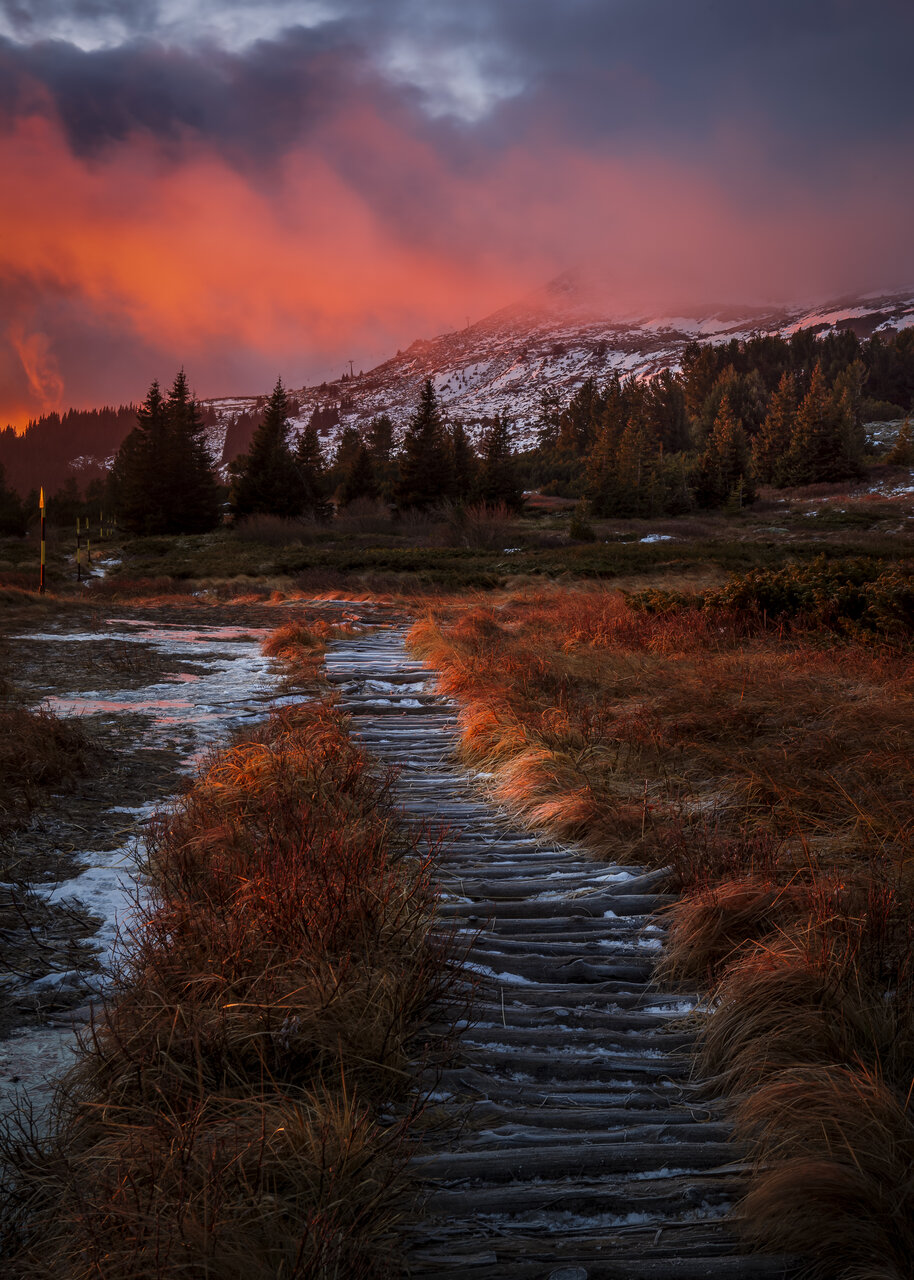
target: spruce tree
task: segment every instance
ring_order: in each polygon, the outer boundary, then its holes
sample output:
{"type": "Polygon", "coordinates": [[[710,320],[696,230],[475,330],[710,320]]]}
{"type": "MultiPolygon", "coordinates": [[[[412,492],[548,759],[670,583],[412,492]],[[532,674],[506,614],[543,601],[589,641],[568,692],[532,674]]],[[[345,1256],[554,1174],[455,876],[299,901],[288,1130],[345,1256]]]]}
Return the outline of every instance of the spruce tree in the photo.
{"type": "Polygon", "coordinates": [[[407,427],[400,458],[400,473],[395,492],[397,504],[400,508],[426,509],[450,498],[453,494],[453,477],[449,444],[432,382],[429,378],[424,384],[417,407],[407,427]]]}
{"type": "Polygon", "coordinates": [[[346,506],[359,499],[376,500],[379,492],[371,454],[364,442],[360,442],[351,464],[343,479],[339,497],[340,506],[346,506]]]}
{"type": "Polygon", "coordinates": [[[4,466],[0,462],[0,536],[10,536],[21,537],[26,534],[28,526],[28,513],[19,495],[6,485],[6,475],[4,466]]]}
{"type": "Polygon", "coordinates": [[[392,421],[385,412],[374,417],[369,424],[366,439],[378,488],[380,498],[386,503],[392,502],[397,479],[397,464],[394,455],[394,430],[392,421]]]}
{"type": "Polygon", "coordinates": [[[477,490],[480,500],[488,506],[504,505],[518,511],[523,504],[522,490],[511,442],[511,425],[506,413],[497,415],[483,438],[477,490]]]}
{"type": "Polygon", "coordinates": [[[294,453],[303,490],[303,512],[321,520],[328,518],[330,514],[330,505],[328,501],[329,481],[321,447],[317,428],[313,414],[300,436],[294,453]]]}
{"type": "Polygon", "coordinates": [[[862,461],[866,446],[866,436],[863,420],[863,385],[867,373],[861,360],[856,359],[838,373],[833,384],[832,394],[838,419],[838,430],[842,443],[844,475],[848,477],[860,476],[863,472],[862,461]]]}
{"type": "Polygon", "coordinates": [[[833,481],[845,478],[848,474],[845,452],[845,439],[848,427],[839,405],[829,390],[821,365],[817,363],[813,372],[809,389],[797,410],[795,430],[787,462],[790,484],[797,485],[833,481]]]}
{"type": "Polygon", "coordinates": [[[741,506],[751,503],[755,498],[751,475],[751,464],[748,443],[744,432],[725,394],[721,400],[711,433],[699,459],[695,481],[696,498],[699,505],[712,508],[724,506],[736,496],[741,506]]]}
{"type": "Polygon", "coordinates": [[[456,501],[465,502],[472,498],[476,490],[479,470],[479,463],[471,442],[462,423],[458,421],[453,424],[450,432],[451,462],[454,481],[453,494],[456,501]]]}
{"type": "Polygon", "coordinates": [[[157,380],[153,380],[143,404],[136,411],[137,425],[124,439],[109,473],[109,490],[120,527],[132,533],[161,533],[169,531],[170,504],[169,485],[171,479],[166,470],[168,452],[166,403],[157,380]]]}
{"type": "Polygon", "coordinates": [[[372,461],[376,467],[382,467],[390,463],[393,451],[393,424],[388,414],[382,413],[374,417],[369,424],[367,435],[367,445],[372,457],[372,461]]]}
{"type": "Polygon", "coordinates": [[[231,467],[232,480],[229,503],[236,518],[258,513],[290,518],[302,515],[305,507],[305,492],[300,469],[288,445],[288,398],[282,382],[278,379],[247,453],[240,456],[231,467]]]}
{"type": "Polygon", "coordinates": [[[758,479],[764,483],[782,487],[790,482],[788,459],[795,428],[798,394],[795,376],[789,371],[783,374],[777,389],[771,397],[768,412],[760,430],[754,439],[752,445],[753,462],[758,479]]]}
{"type": "Polygon", "coordinates": [[[165,406],[166,423],[165,442],[166,457],[164,466],[169,482],[166,504],[168,532],[204,533],[214,528],[221,519],[221,495],[205,440],[204,427],[198,404],[190,393],[183,367],[176,376],[165,406]]]}
{"type": "Polygon", "coordinates": [[[621,438],[616,455],[614,504],[616,509],[610,513],[622,516],[647,516],[655,514],[659,496],[657,480],[658,456],[646,430],[642,415],[637,413],[632,415],[621,438]]]}
{"type": "Polygon", "coordinates": [[[914,439],[911,429],[910,419],[906,418],[901,427],[892,449],[885,459],[887,464],[908,467],[914,466],[914,439]]]}

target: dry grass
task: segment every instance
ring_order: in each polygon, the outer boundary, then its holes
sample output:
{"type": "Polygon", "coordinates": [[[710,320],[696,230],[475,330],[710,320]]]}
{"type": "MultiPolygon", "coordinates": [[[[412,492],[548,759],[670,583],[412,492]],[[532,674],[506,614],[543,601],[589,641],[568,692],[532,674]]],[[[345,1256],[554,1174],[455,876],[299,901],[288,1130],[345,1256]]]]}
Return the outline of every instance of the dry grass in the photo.
{"type": "Polygon", "coordinates": [[[265,655],[279,660],[284,668],[288,684],[300,689],[316,686],[319,680],[325,645],[329,640],[352,633],[351,624],[332,624],[323,620],[310,621],[307,625],[299,619],[293,619],[271,632],[261,646],[265,655]]]}
{"type": "Polygon", "coordinates": [[[397,1273],[391,1250],[405,1122],[382,1117],[393,1102],[409,1112],[410,1064],[421,1050],[428,1011],[442,996],[444,963],[428,940],[434,905],[425,863],[389,809],[385,781],[375,777],[331,705],[320,702],[277,711],[266,726],[212,757],[187,795],[155,823],[147,846],[150,895],[122,959],[110,998],[84,1043],[79,1063],[60,1088],[51,1136],[9,1135],[6,1142],[7,1275],[51,1280],[203,1277],[214,1280],[286,1277],[374,1277],[397,1273]]]}
{"type": "Polygon", "coordinates": [[[608,590],[554,590],[514,596],[499,605],[432,614],[413,631],[413,646],[442,672],[442,687],[462,701],[462,748],[466,759],[494,776],[491,785],[500,800],[553,834],[581,839],[600,856],[666,867],[683,896],[671,912],[665,976],[711,984],[712,1002],[702,1045],[701,1074],[731,1098],[738,1127],[755,1158],[757,1171],[738,1217],[748,1238],[764,1247],[812,1255],[816,1275],[852,1279],[912,1276],[914,1191],[911,1099],[914,1094],[914,778],[914,679],[906,651],[808,629],[763,627],[737,609],[645,614],[608,590]]]}
{"type": "Polygon", "coordinates": [[[23,823],[50,790],[64,788],[87,773],[97,752],[85,730],[77,721],[62,719],[47,711],[8,706],[0,709],[0,835],[23,823]]]}

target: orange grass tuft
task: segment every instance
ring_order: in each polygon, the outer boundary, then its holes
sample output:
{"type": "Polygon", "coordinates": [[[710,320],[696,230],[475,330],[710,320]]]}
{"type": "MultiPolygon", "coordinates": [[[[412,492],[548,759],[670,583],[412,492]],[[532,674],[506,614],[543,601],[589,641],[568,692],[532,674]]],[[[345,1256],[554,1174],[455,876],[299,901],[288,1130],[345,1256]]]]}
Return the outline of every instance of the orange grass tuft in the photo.
{"type": "Polygon", "coordinates": [[[390,1252],[405,1122],[381,1121],[380,1110],[395,1101],[408,1114],[412,1060],[421,1051],[425,1021],[443,994],[445,961],[428,939],[434,905],[426,863],[389,808],[386,786],[349,740],[333,707],[317,702],[276,712],[268,724],[210,759],[193,788],[153,825],[147,851],[151,893],[106,1005],[85,1040],[80,1061],[61,1086],[51,1138],[6,1140],[7,1237],[12,1243],[8,1275],[67,1280],[91,1274],[109,1280],[186,1275],[217,1277],[378,1277],[397,1272],[390,1252]]]}
{"type": "Polygon", "coordinates": [[[440,610],[413,628],[412,647],[441,672],[441,689],[459,698],[464,759],[489,773],[492,792],[536,826],[583,842],[599,856],[662,865],[685,895],[670,911],[665,976],[714,983],[697,1065],[709,1088],[728,1092],[740,1132],[757,1164],[739,1220],[749,1241],[811,1257],[815,1275],[852,1280],[910,1277],[912,1203],[910,1102],[914,1094],[914,685],[909,657],[852,631],[836,640],[833,627],[768,626],[759,610],[703,609],[679,601],[669,612],[636,610],[617,591],[554,589],[518,595],[494,607],[440,610]]]}

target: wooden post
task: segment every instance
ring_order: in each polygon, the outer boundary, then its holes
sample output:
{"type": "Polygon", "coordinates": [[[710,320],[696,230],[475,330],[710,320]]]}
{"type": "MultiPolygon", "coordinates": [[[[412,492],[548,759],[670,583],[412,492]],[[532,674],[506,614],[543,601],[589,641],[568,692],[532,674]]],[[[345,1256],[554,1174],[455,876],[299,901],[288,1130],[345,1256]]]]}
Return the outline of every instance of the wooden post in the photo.
{"type": "Polygon", "coordinates": [[[76,558],[77,582],[80,582],[82,577],[81,568],[81,518],[77,516],[76,525],[76,558]]]}
{"type": "Polygon", "coordinates": [[[40,490],[39,506],[40,512],[40,570],[39,593],[44,595],[46,588],[45,580],[46,568],[46,515],[43,485],[40,490]]]}

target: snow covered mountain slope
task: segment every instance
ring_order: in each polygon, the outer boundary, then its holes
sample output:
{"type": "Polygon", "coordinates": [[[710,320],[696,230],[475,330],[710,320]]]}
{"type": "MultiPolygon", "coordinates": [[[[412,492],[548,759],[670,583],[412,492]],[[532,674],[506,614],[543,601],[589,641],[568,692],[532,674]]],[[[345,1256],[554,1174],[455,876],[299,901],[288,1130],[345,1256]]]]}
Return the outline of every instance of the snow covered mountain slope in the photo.
{"type": "MultiPolygon", "coordinates": [[[[790,334],[803,326],[820,332],[851,327],[861,336],[914,325],[914,291],[839,299],[818,306],[770,308],[707,308],[680,315],[609,317],[585,301],[572,276],[562,276],[533,295],[464,328],[429,340],[419,339],[377,368],[339,381],[290,391],[301,403],[294,427],[302,428],[315,408],[340,407],[340,423],[323,431],[325,447],[331,449],[344,425],[360,425],[385,410],[401,431],[414,407],[423,381],[430,377],[448,416],[461,418],[471,431],[497,412],[506,411],[515,424],[515,440],[521,448],[533,442],[538,407],[543,390],[553,389],[566,399],[590,376],[602,381],[613,371],[647,377],[665,367],[676,367],[685,344],[692,339],[719,343],[756,334],[790,334]]],[[[220,425],[212,429],[212,451],[221,456],[226,424],[234,414],[256,408],[256,399],[208,400],[219,415],[220,425]]]]}

